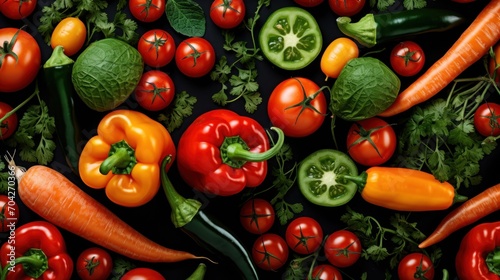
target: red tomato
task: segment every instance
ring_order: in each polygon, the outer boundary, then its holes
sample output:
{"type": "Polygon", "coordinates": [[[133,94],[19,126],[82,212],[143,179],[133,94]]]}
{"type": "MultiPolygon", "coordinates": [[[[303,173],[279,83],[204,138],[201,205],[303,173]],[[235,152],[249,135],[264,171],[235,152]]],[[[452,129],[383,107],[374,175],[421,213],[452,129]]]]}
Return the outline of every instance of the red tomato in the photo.
{"type": "Polygon", "coordinates": [[[212,2],[210,10],[210,17],[214,24],[221,28],[225,29],[229,29],[237,27],[244,19],[246,10],[245,4],[243,0],[216,0],[212,2]]]}
{"type": "Polygon", "coordinates": [[[210,42],[203,38],[199,37],[192,37],[187,39],[186,39],[179,44],[176,50],[175,57],[176,64],[179,70],[186,76],[195,78],[204,76],[209,73],[215,64],[216,55],[213,47],[210,42]]]}
{"type": "Polygon", "coordinates": [[[259,198],[249,199],[241,208],[240,211],[240,221],[244,229],[251,233],[256,234],[261,234],[266,232],[270,230],[274,223],[275,219],[275,212],[273,207],[269,201],[259,198]]]}
{"type": "Polygon", "coordinates": [[[490,75],[494,76],[496,82],[500,84],[500,42],[493,47],[493,51],[494,57],[489,58],[489,71],[490,75]]]}
{"type": "Polygon", "coordinates": [[[15,28],[2,28],[0,31],[0,44],[7,44],[7,47],[3,49],[4,54],[0,58],[1,65],[0,68],[0,92],[14,92],[23,89],[33,82],[37,75],[41,65],[41,53],[40,48],[36,40],[28,33],[23,30],[15,28]]]}
{"type": "Polygon", "coordinates": [[[303,7],[314,7],[319,5],[325,1],[323,0],[295,0],[293,1],[303,7]]]}
{"type": "Polygon", "coordinates": [[[388,161],[394,153],[397,145],[397,140],[395,132],[391,125],[376,116],[368,119],[362,120],[352,124],[348,132],[346,143],[349,155],[358,163],[367,166],[374,166],[382,164],[388,161]]]}
{"type": "MultiPolygon", "coordinates": [[[[20,216],[19,208],[17,204],[14,199],[9,198],[9,196],[5,195],[0,195],[0,221],[1,225],[0,232],[5,232],[16,229],[15,223],[16,225],[20,216]]],[[[8,179],[8,187],[14,188],[15,184],[15,180],[8,179]]],[[[14,176],[10,176],[9,178],[14,178],[14,176]]]]}
{"type": "Polygon", "coordinates": [[[405,41],[395,45],[390,55],[390,62],[391,66],[396,73],[402,76],[409,77],[417,74],[424,67],[425,61],[425,56],[424,52],[420,46],[416,43],[411,41],[405,41]]]}
{"type": "Polygon", "coordinates": [[[479,106],[476,110],[474,114],[474,125],[478,133],[486,137],[491,136],[496,136],[500,135],[500,104],[492,103],[486,103],[479,106]]]}
{"type": "Polygon", "coordinates": [[[352,16],[358,13],[362,10],[364,6],[366,1],[364,0],[329,0],[329,5],[332,11],[339,16],[352,16]]]}
{"type": "Polygon", "coordinates": [[[84,280],[94,280],[107,279],[111,274],[113,266],[112,256],[105,250],[101,248],[97,247],[92,247],[84,250],[78,257],[76,263],[76,270],[79,277],[84,280]]]}
{"type": "Polygon", "coordinates": [[[323,239],[323,231],[321,226],[315,219],[308,217],[299,217],[290,222],[286,230],[285,238],[287,243],[294,252],[301,254],[309,254],[314,252],[321,246],[323,239]]]}
{"type": "Polygon", "coordinates": [[[2,0],[2,3],[0,3],[0,10],[2,14],[8,18],[15,20],[23,19],[27,17],[32,14],[35,9],[37,5],[37,0],[2,0]]]}
{"type": "Polygon", "coordinates": [[[289,254],[289,250],[286,241],[280,236],[276,234],[272,233],[266,233],[257,238],[257,239],[254,243],[252,249],[252,257],[255,264],[260,268],[264,270],[276,270],[280,268],[287,262],[289,254]]]}
{"type": "Polygon", "coordinates": [[[158,272],[152,269],[148,268],[134,268],[123,275],[120,279],[121,280],[165,280],[165,278],[158,272]]]}
{"type": "MultiPolygon", "coordinates": [[[[18,114],[14,113],[0,123],[0,129],[1,127],[0,134],[0,139],[4,140],[5,139],[9,138],[15,131],[18,125],[18,120],[17,115],[18,114]]],[[[8,113],[14,109],[9,105],[3,102],[0,102],[0,119],[2,118],[8,113]]]]}
{"type": "Polygon", "coordinates": [[[306,78],[289,78],[277,85],[271,94],[268,101],[268,115],[273,125],[282,129],[285,135],[292,137],[302,137],[310,135],[321,127],[326,115],[327,106],[327,102],[321,88],[314,82],[306,78]]]}
{"type": "Polygon", "coordinates": [[[142,57],[145,64],[154,67],[161,67],[165,66],[172,61],[175,55],[176,45],[173,37],[167,32],[163,30],[159,29],[153,29],[144,33],[139,40],[138,45],[138,50],[142,57]]]}
{"type": "Polygon", "coordinates": [[[151,111],[157,111],[165,109],[173,101],[175,94],[175,87],[173,81],[168,74],[159,70],[151,70],[144,73],[141,78],[138,85],[134,91],[134,95],[136,100],[142,108],[151,111]]]}
{"type": "Polygon", "coordinates": [[[360,241],[358,237],[352,232],[347,230],[338,230],[328,236],[325,242],[324,247],[325,256],[331,264],[337,267],[346,267],[351,266],[358,261],[361,255],[362,250],[362,246],[360,241]]]}
{"type": "Polygon", "coordinates": [[[432,280],[434,277],[434,267],[432,262],[429,257],[422,253],[410,253],[403,258],[400,262],[398,266],[398,275],[400,280],[404,280],[425,279],[432,280]]]}
{"type": "Polygon", "coordinates": [[[336,269],[336,268],[331,265],[325,264],[320,264],[322,265],[318,265],[313,268],[312,275],[313,279],[330,280],[343,280],[342,275],[339,270],[336,269]]]}
{"type": "Polygon", "coordinates": [[[53,32],[51,38],[50,44],[53,49],[59,45],[63,46],[64,52],[67,56],[71,56],[75,54],[80,51],[84,44],[86,40],[87,31],[85,25],[79,18],[75,17],[67,17],[58,23],[53,32]]]}
{"type": "Polygon", "coordinates": [[[157,20],[161,18],[164,14],[166,1],[164,0],[129,0],[129,8],[132,15],[138,20],[144,22],[152,22],[157,20]]]}

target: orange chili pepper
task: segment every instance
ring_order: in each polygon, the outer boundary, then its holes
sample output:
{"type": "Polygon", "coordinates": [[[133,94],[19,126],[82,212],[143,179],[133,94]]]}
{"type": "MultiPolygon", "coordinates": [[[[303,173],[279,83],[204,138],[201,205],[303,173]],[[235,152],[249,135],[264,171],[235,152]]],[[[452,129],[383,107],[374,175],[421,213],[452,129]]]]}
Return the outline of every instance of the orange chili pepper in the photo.
{"type": "Polygon", "coordinates": [[[82,181],[91,188],[99,189],[105,188],[107,197],[115,203],[123,206],[132,207],[143,205],[152,199],[160,187],[160,171],[162,159],[169,154],[175,157],[176,149],[170,135],[164,126],[142,113],[132,110],[115,110],[104,117],[100,122],[97,129],[97,135],[91,138],[84,147],[79,160],[79,171],[82,181]]]}

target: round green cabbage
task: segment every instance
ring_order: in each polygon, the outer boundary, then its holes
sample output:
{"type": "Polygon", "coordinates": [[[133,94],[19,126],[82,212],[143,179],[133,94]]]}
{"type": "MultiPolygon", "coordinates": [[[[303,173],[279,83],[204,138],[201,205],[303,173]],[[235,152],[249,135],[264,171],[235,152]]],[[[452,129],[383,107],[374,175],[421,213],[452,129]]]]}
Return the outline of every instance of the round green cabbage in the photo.
{"type": "Polygon", "coordinates": [[[123,103],[131,94],[139,82],[144,68],[143,61],[141,56],[137,49],[123,41],[112,38],[107,38],[92,43],[79,55],[74,64],[72,72],[72,80],[75,90],[84,103],[91,109],[101,112],[111,110],[123,103]]]}
{"type": "Polygon", "coordinates": [[[340,118],[350,121],[355,121],[369,118],[377,115],[389,107],[395,100],[399,92],[401,83],[399,77],[381,61],[375,58],[369,57],[352,58],[342,70],[334,84],[331,91],[331,101],[330,105],[333,113],[340,118]]]}

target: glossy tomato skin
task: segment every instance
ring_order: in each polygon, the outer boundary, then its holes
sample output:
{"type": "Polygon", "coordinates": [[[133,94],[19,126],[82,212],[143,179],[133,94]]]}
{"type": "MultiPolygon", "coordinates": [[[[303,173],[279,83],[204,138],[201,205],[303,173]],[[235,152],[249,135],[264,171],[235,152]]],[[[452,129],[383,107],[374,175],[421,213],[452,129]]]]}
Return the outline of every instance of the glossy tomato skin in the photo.
{"type": "Polygon", "coordinates": [[[393,155],[396,149],[397,143],[397,138],[394,130],[390,124],[383,120],[377,117],[373,117],[365,120],[358,121],[352,124],[348,132],[346,145],[347,144],[348,153],[355,162],[365,166],[375,166],[380,165],[388,161],[393,155]],[[373,142],[374,146],[368,140],[370,137],[373,142]]]}
{"type": "Polygon", "coordinates": [[[293,1],[303,7],[314,7],[319,5],[325,1],[323,0],[295,0],[293,1]]]}
{"type": "Polygon", "coordinates": [[[341,16],[351,16],[355,15],[360,12],[363,8],[365,4],[366,0],[329,0],[328,2],[331,9],[336,15],[341,16]]]}
{"type": "Polygon", "coordinates": [[[15,28],[2,28],[0,31],[0,42],[9,42],[9,47],[13,53],[17,55],[18,59],[9,54],[4,57],[0,69],[0,92],[15,92],[23,89],[33,82],[36,77],[41,65],[41,53],[40,48],[36,40],[28,33],[26,31],[15,28]],[[17,39],[13,40],[13,38],[18,31],[17,39]]]}
{"type": "Polygon", "coordinates": [[[313,279],[330,280],[343,280],[342,275],[340,271],[333,266],[328,264],[321,264],[319,265],[318,265],[313,268],[312,275],[313,279]]]}
{"type": "Polygon", "coordinates": [[[131,270],[124,274],[120,280],[165,280],[164,276],[158,272],[152,269],[139,267],[140,268],[135,268],[131,270]]]}
{"type": "Polygon", "coordinates": [[[398,266],[398,276],[400,280],[426,279],[430,280],[434,279],[434,272],[435,274],[433,263],[429,257],[422,253],[410,253],[403,258],[400,262],[398,266]]]}
{"type": "Polygon", "coordinates": [[[500,104],[489,102],[491,103],[485,103],[479,106],[476,110],[474,114],[474,126],[477,132],[483,136],[487,137],[490,136],[496,136],[500,135],[500,104]]]}
{"type": "Polygon", "coordinates": [[[144,0],[129,0],[129,8],[132,15],[138,20],[144,22],[153,22],[161,18],[164,14],[166,1],[164,0],[150,0],[152,1],[144,0]]]}
{"type": "Polygon", "coordinates": [[[304,137],[312,134],[320,128],[326,116],[327,104],[326,98],[318,85],[310,79],[299,77],[286,79],[275,87],[270,96],[268,102],[268,116],[273,125],[282,129],[285,135],[291,137],[304,137]]]}
{"type": "Polygon", "coordinates": [[[5,16],[10,19],[17,20],[23,19],[31,15],[35,9],[37,5],[37,0],[3,0],[0,4],[0,12],[5,16]]]}
{"type": "Polygon", "coordinates": [[[151,70],[144,73],[141,78],[138,85],[134,91],[135,98],[141,107],[149,111],[157,111],[162,110],[169,106],[173,100],[175,95],[175,86],[173,81],[169,75],[162,71],[158,70],[151,70]]]}
{"type": "Polygon", "coordinates": [[[329,235],[325,241],[324,250],[325,255],[329,262],[336,267],[347,267],[351,266],[356,263],[359,259],[361,255],[362,247],[361,243],[359,239],[353,232],[346,230],[338,230],[329,235]]]}
{"type": "Polygon", "coordinates": [[[246,12],[246,8],[245,4],[243,0],[214,0],[211,5],[210,10],[210,17],[214,24],[221,28],[226,29],[231,29],[236,27],[244,20],[246,12]]]}
{"type": "Polygon", "coordinates": [[[275,218],[275,212],[273,207],[270,202],[264,199],[258,198],[253,198],[244,203],[240,210],[240,222],[244,229],[251,233],[256,234],[262,234],[270,230],[274,224],[275,218]]]}
{"type": "Polygon", "coordinates": [[[290,222],[286,230],[285,239],[290,248],[295,252],[299,254],[310,254],[316,251],[320,247],[323,240],[323,231],[321,226],[314,218],[303,216],[304,217],[299,217],[290,222]]]}
{"type": "Polygon", "coordinates": [[[94,280],[107,279],[111,274],[113,266],[112,256],[105,250],[99,247],[90,247],[81,252],[78,257],[76,261],[76,271],[81,280],[94,280]]]}
{"type": "Polygon", "coordinates": [[[176,50],[175,57],[175,61],[178,68],[183,74],[189,77],[196,78],[204,76],[210,72],[214,66],[216,57],[215,51],[211,43],[206,39],[199,37],[193,37],[186,39],[179,44],[176,50]]]}
{"type": "Polygon", "coordinates": [[[425,55],[423,49],[416,43],[412,41],[404,41],[394,46],[391,52],[390,57],[390,63],[392,68],[397,74],[401,76],[408,77],[413,76],[420,72],[424,66],[425,62],[425,55]]]}
{"type": "MultiPolygon", "coordinates": [[[[1,222],[0,232],[7,232],[16,228],[12,228],[11,224],[17,224],[20,215],[19,208],[17,204],[14,199],[9,198],[9,196],[1,194],[0,197],[0,224],[1,222]]],[[[14,185],[15,181],[8,181],[13,183],[14,185]]]]}
{"type": "Polygon", "coordinates": [[[280,236],[276,234],[272,233],[265,233],[257,238],[252,247],[252,258],[255,264],[260,268],[264,270],[271,271],[277,270],[287,263],[289,252],[288,246],[285,240],[280,236]]]}
{"type": "Polygon", "coordinates": [[[171,34],[164,30],[160,29],[152,29],[147,31],[143,34],[139,40],[137,48],[142,57],[145,64],[152,67],[161,67],[165,66],[170,63],[173,59],[175,55],[176,47],[175,41],[171,34]]]}
{"type": "Polygon", "coordinates": [[[50,44],[53,49],[59,45],[63,46],[64,52],[67,56],[72,56],[79,52],[83,46],[86,40],[87,31],[85,25],[79,18],[73,17],[67,17],[58,23],[53,32],[51,38],[50,44]]]}
{"type": "MultiPolygon", "coordinates": [[[[0,125],[1,130],[0,139],[4,140],[8,138],[14,133],[17,128],[18,124],[18,118],[16,113],[14,113],[2,122],[0,125]]],[[[0,118],[2,118],[8,113],[14,109],[8,104],[3,102],[0,102],[0,118]]]]}

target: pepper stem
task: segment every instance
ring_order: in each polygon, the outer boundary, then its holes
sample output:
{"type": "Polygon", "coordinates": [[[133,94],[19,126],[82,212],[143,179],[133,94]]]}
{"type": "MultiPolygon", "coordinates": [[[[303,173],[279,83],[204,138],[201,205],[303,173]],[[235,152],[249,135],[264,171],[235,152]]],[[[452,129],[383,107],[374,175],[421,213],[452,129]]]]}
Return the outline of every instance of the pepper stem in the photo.
{"type": "Polygon", "coordinates": [[[70,58],[64,54],[64,50],[63,46],[59,45],[54,48],[53,52],[49,58],[44,65],[43,68],[49,68],[59,66],[61,66],[74,63],[74,61],[70,58]]]}
{"type": "Polygon", "coordinates": [[[358,191],[361,192],[362,192],[364,187],[365,187],[367,178],[368,175],[366,171],[363,171],[362,173],[357,176],[353,176],[341,174],[337,175],[339,179],[342,179],[350,181],[355,183],[358,187],[358,191]]]}
{"type": "Polygon", "coordinates": [[[343,16],[337,18],[336,22],[339,29],[343,34],[354,39],[364,46],[368,47],[372,47],[376,45],[377,41],[377,24],[373,14],[369,13],[362,17],[359,21],[355,23],[351,23],[351,18],[343,16]]]}
{"type": "Polygon", "coordinates": [[[101,174],[105,175],[112,171],[113,174],[130,174],[137,161],[135,157],[135,153],[134,149],[127,144],[125,140],[116,143],[111,146],[108,156],[101,164],[99,170],[101,174]]]}
{"type": "Polygon", "coordinates": [[[40,249],[36,248],[32,248],[28,250],[23,256],[16,258],[13,265],[9,263],[2,269],[1,274],[1,280],[5,280],[8,273],[14,266],[18,264],[22,264],[24,273],[25,274],[35,279],[39,279],[48,268],[48,259],[44,252],[40,249]]]}
{"type": "Polygon", "coordinates": [[[495,275],[500,275],[500,247],[496,247],[493,251],[488,254],[486,258],[486,263],[488,268],[490,272],[497,274],[495,275]]]}

